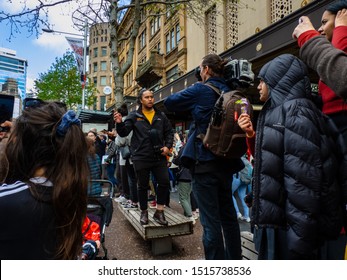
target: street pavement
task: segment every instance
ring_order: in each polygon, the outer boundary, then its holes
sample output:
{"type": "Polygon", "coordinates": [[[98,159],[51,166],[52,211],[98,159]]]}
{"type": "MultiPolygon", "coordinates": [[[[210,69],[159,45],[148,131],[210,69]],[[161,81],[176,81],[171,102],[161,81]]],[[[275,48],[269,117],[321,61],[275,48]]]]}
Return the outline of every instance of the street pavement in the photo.
{"type": "MultiPolygon", "coordinates": [[[[151,241],[145,241],[138,233],[118,209],[117,203],[113,201],[114,205],[114,210],[111,225],[105,229],[105,244],[108,251],[109,259],[128,260],[195,260],[204,259],[204,255],[202,241],[202,227],[198,219],[194,227],[194,233],[189,235],[173,237],[173,249],[171,253],[162,255],[153,255],[151,251],[151,241]]],[[[183,213],[182,208],[178,201],[178,193],[176,192],[170,194],[170,207],[178,212],[183,213]]],[[[241,220],[239,223],[241,231],[250,231],[250,224],[241,220]]]]}

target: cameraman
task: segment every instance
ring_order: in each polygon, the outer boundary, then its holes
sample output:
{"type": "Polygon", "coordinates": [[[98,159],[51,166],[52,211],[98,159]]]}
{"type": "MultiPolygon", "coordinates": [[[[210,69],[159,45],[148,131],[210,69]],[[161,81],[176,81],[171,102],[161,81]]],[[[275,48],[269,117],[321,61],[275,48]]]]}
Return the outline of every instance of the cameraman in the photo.
{"type": "Polygon", "coordinates": [[[193,178],[192,182],[193,192],[199,206],[200,220],[204,230],[203,237],[203,242],[206,259],[220,260],[223,259],[241,259],[241,249],[240,230],[236,215],[235,209],[233,205],[231,189],[233,174],[241,170],[244,166],[241,159],[226,160],[223,158],[218,158],[207,149],[204,146],[201,140],[198,136],[206,133],[213,109],[218,96],[206,83],[211,84],[222,92],[227,92],[231,90],[224,78],[224,67],[227,62],[215,54],[209,54],[202,59],[199,69],[200,73],[195,70],[195,75],[200,74],[202,82],[198,82],[184,90],[169,96],[163,103],[169,111],[175,111],[190,112],[193,119],[186,145],[181,158],[182,165],[191,169],[193,178]]]}
{"type": "Polygon", "coordinates": [[[168,194],[170,184],[166,156],[170,154],[170,149],[173,144],[173,136],[172,127],[170,122],[164,113],[158,110],[154,106],[154,99],[153,92],[143,88],[139,93],[138,98],[139,108],[135,111],[131,112],[126,119],[122,122],[122,116],[117,110],[114,114],[114,119],[116,123],[116,129],[119,136],[124,137],[133,131],[130,147],[131,153],[131,157],[137,178],[138,190],[138,196],[141,210],[140,223],[144,225],[148,224],[148,190],[150,175],[151,171],[156,179],[158,184],[157,197],[157,209],[153,217],[155,221],[162,225],[167,225],[168,223],[165,218],[164,213],[164,207],[168,194]]]}

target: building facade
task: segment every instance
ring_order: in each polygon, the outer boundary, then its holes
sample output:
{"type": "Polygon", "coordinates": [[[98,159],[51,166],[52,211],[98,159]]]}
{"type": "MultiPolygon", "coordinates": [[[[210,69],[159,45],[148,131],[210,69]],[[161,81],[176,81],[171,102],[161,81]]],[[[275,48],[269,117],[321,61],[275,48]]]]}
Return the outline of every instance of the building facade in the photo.
{"type": "MultiPolygon", "coordinates": [[[[145,87],[156,91],[172,82],[198,66],[202,57],[209,53],[222,53],[250,37],[310,3],[315,0],[266,0],[262,1],[246,0],[226,0],[224,1],[201,1],[202,5],[192,13],[190,9],[167,7],[165,13],[154,14],[153,10],[143,9],[141,15],[142,21],[136,41],[132,65],[124,76],[124,96],[136,96],[140,88],[145,87]]],[[[112,73],[111,69],[108,42],[109,38],[102,40],[102,30],[108,26],[104,23],[105,27],[98,31],[91,28],[90,32],[89,63],[89,76],[98,88],[97,109],[102,108],[106,103],[106,108],[111,108],[116,100],[112,92],[107,98],[103,93],[103,87],[112,85],[112,73]],[[101,48],[104,48],[105,57],[101,56],[101,48]]],[[[133,25],[132,12],[128,11],[120,25],[118,33],[120,36],[129,34],[133,25]]],[[[120,65],[125,61],[129,51],[129,44],[126,40],[117,45],[120,65]]]]}
{"type": "MultiPolygon", "coordinates": [[[[108,103],[108,107],[112,102],[112,97],[110,93],[110,89],[112,89],[113,77],[111,65],[109,42],[109,23],[99,23],[92,26],[89,31],[89,63],[88,78],[90,83],[96,88],[96,92],[94,96],[94,100],[93,105],[91,109],[105,111],[108,103]]],[[[114,103],[114,97],[113,100],[114,103]]]]}
{"type": "Polygon", "coordinates": [[[27,60],[17,57],[16,52],[17,51],[4,48],[0,48],[0,93],[13,95],[19,97],[23,100],[26,96],[26,89],[27,67],[28,65],[27,60]]]}

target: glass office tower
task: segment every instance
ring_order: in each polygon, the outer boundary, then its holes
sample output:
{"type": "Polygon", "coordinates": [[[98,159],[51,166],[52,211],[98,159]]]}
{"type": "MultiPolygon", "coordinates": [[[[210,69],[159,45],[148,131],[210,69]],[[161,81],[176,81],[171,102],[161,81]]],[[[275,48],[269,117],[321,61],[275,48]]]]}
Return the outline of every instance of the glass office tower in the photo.
{"type": "Polygon", "coordinates": [[[16,56],[16,51],[4,48],[0,48],[0,93],[13,95],[18,96],[23,100],[26,96],[26,88],[27,66],[27,60],[20,58],[16,56]]]}

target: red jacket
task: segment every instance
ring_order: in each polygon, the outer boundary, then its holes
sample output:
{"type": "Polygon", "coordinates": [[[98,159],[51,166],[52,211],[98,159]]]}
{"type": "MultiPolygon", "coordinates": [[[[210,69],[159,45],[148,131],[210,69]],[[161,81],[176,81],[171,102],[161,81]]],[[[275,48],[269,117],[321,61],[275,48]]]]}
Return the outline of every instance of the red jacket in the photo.
{"type": "MultiPolygon", "coordinates": [[[[339,97],[321,80],[319,82],[319,94],[322,96],[323,106],[322,110],[326,115],[338,113],[347,110],[347,106],[343,99],[339,97]]],[[[342,50],[347,53],[347,26],[338,26],[333,30],[332,45],[336,48],[342,50]]],[[[307,41],[313,37],[320,36],[319,32],[314,30],[310,30],[305,32],[298,37],[298,43],[300,47],[307,41]]]]}
{"type": "Polygon", "coordinates": [[[91,221],[88,217],[86,217],[83,224],[82,228],[83,240],[84,238],[83,243],[88,240],[92,240],[95,241],[100,240],[100,229],[99,225],[95,222],[91,221]]]}

